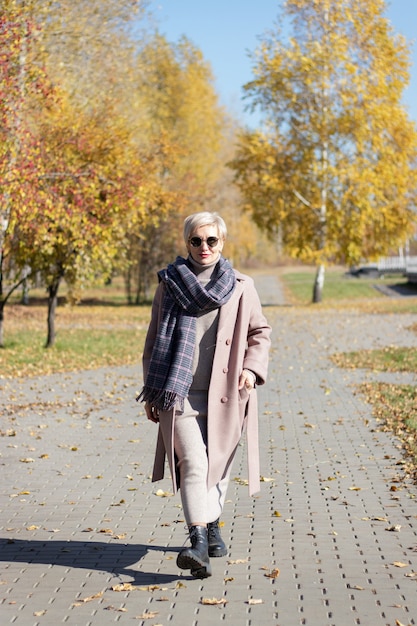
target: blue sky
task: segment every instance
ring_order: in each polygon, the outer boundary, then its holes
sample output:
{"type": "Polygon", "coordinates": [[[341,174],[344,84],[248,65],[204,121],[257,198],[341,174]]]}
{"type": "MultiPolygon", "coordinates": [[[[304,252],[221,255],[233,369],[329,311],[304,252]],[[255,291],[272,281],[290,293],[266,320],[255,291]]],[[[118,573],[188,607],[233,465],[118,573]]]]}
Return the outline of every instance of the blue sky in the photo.
{"type": "MultiPolygon", "coordinates": [[[[247,53],[255,50],[259,43],[259,37],[272,27],[278,13],[279,0],[153,0],[152,5],[154,14],[157,19],[160,32],[164,34],[169,41],[176,42],[182,35],[186,35],[194,44],[200,48],[205,58],[211,65],[216,83],[216,87],[222,102],[241,122],[253,125],[257,120],[244,112],[244,104],[241,99],[242,93],[241,87],[252,78],[251,63],[247,53]]],[[[417,0],[391,0],[387,5],[386,15],[390,20],[395,31],[404,35],[411,44],[417,37],[417,0]]],[[[410,117],[417,122],[417,40],[412,47],[411,86],[404,92],[404,103],[408,109],[410,117]]]]}

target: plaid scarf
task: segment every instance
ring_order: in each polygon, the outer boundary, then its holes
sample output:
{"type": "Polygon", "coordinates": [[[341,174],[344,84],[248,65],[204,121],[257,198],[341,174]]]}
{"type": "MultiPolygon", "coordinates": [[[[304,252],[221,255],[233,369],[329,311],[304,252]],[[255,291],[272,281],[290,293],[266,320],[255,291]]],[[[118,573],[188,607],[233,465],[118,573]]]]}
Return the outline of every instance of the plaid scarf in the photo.
{"type": "Polygon", "coordinates": [[[203,287],[194,273],[190,261],[178,256],[176,261],[165,269],[158,272],[159,279],[164,282],[166,288],[161,307],[161,321],[152,351],[149,369],[144,387],[137,399],[147,401],[157,408],[164,411],[171,410],[178,401],[181,409],[192,382],[192,370],[196,331],[196,318],[201,314],[220,307],[228,301],[234,290],[236,281],[235,274],[229,262],[222,257],[216,265],[209,283],[203,287]]]}

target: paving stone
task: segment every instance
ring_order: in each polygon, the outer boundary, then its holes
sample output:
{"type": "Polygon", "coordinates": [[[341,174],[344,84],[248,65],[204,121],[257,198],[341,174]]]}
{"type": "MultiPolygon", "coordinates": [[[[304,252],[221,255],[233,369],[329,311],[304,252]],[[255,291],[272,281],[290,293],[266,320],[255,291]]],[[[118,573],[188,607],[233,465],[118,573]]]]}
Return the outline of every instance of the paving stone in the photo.
{"type": "Polygon", "coordinates": [[[20,380],[0,379],[2,422],[0,443],[2,482],[0,497],[0,615],[2,624],[94,626],[117,624],[204,626],[226,623],[232,626],[346,626],[353,625],[376,626],[413,625],[417,623],[416,577],[411,575],[417,571],[417,488],[401,477],[401,449],[391,434],[378,431],[369,407],[354,387],[364,380],[385,380],[415,384],[415,376],[340,370],[328,358],[337,351],[398,345],[417,345],[417,336],[408,329],[417,316],[409,314],[374,315],[342,310],[311,309],[307,311],[283,305],[283,293],[277,279],[262,275],[256,277],[265,311],[274,329],[269,385],[260,389],[260,435],[262,491],[253,498],[247,495],[246,445],[239,446],[223,518],[228,557],[212,559],[213,577],[200,581],[177,569],[175,556],[187,540],[179,496],[172,496],[169,476],[156,485],[150,482],[156,431],[134,400],[141,383],[140,365],[20,380]]]}

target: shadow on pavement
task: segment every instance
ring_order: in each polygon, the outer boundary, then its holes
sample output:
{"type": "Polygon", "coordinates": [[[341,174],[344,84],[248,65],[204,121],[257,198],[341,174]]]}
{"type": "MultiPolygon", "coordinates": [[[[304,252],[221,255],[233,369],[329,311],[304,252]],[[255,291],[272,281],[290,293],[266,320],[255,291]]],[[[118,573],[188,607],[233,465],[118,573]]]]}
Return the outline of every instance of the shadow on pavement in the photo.
{"type": "Polygon", "coordinates": [[[137,544],[114,544],[102,542],[60,541],[51,541],[27,540],[0,538],[0,561],[33,564],[47,564],[75,568],[104,571],[117,575],[129,576],[133,578],[132,584],[141,585],[153,585],[166,584],[184,578],[183,576],[145,572],[134,570],[129,567],[140,561],[149,551],[178,552],[175,548],[137,544]]]}

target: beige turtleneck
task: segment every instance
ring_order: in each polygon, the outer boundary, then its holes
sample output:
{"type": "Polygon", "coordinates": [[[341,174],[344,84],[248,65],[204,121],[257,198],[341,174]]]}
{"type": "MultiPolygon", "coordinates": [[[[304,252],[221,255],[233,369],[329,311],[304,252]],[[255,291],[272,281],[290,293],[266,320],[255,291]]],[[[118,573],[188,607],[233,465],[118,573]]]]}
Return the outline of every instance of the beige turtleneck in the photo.
{"type": "MultiPolygon", "coordinates": [[[[220,309],[218,308],[211,311],[204,312],[196,318],[196,341],[195,345],[192,371],[193,375],[193,379],[190,390],[208,390],[211,374],[216,342],[219,313],[220,309]]],[[[190,255],[188,259],[198,279],[204,286],[208,284],[212,275],[214,269],[219,259],[209,265],[202,265],[196,262],[190,255]]]]}

